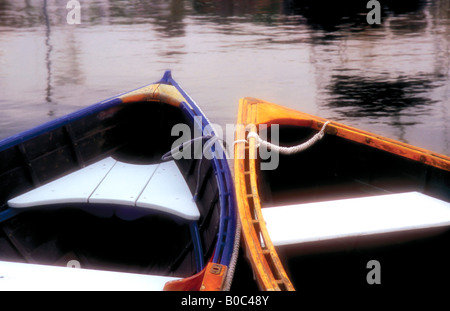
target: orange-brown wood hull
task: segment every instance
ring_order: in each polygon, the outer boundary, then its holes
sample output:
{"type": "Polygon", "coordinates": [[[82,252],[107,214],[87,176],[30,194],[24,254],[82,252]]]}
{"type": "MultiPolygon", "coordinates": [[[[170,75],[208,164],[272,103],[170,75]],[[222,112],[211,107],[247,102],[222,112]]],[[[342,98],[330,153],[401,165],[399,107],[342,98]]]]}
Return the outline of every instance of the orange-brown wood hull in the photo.
{"type": "MultiPolygon", "coordinates": [[[[295,290],[294,286],[289,277],[270,239],[261,210],[261,202],[258,185],[260,176],[257,165],[258,160],[255,138],[248,138],[248,144],[241,142],[247,138],[248,131],[257,131],[258,125],[265,124],[269,126],[274,124],[307,127],[315,131],[319,131],[327,120],[261,100],[253,98],[245,98],[240,101],[235,139],[242,143],[236,143],[235,152],[235,183],[240,219],[242,226],[243,246],[254,273],[255,278],[261,290],[295,290]]],[[[431,166],[444,171],[450,171],[450,158],[421,148],[416,147],[374,134],[335,122],[330,122],[326,128],[325,135],[331,135],[411,160],[419,162],[426,166],[431,166]]]]}

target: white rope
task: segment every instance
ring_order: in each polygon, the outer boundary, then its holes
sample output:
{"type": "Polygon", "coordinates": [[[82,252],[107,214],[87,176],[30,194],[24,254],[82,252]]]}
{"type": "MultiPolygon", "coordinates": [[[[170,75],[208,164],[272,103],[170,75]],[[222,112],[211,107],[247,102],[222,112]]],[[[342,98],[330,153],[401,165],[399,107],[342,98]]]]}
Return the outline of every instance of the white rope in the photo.
{"type": "Polygon", "coordinates": [[[224,287],[223,286],[223,291],[230,291],[232,283],[236,268],[239,253],[240,245],[241,226],[240,221],[238,215],[237,217],[235,237],[235,238],[232,255],[228,269],[224,287]]]}
{"type": "Polygon", "coordinates": [[[252,137],[256,139],[258,143],[257,142],[257,147],[263,145],[272,149],[270,150],[276,151],[280,153],[289,155],[290,154],[294,154],[303,151],[307,149],[323,138],[325,131],[326,126],[331,122],[327,120],[324,124],[320,132],[316,133],[312,138],[305,142],[299,145],[290,147],[284,147],[275,145],[264,140],[260,138],[256,132],[250,132],[247,137],[247,139],[252,137]]]}
{"type": "Polygon", "coordinates": [[[245,139],[241,139],[239,140],[235,140],[233,144],[236,145],[234,144],[241,143],[247,143],[249,142],[245,139]]]}

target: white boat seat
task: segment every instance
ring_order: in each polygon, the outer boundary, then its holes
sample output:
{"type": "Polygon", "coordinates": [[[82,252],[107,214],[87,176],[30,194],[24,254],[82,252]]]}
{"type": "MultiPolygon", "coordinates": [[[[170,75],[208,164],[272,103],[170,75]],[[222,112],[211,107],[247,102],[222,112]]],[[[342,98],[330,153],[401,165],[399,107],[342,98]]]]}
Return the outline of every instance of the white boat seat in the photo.
{"type": "Polygon", "coordinates": [[[411,230],[420,230],[432,228],[446,227],[450,226],[450,203],[416,192],[383,195],[349,199],[264,208],[262,210],[267,229],[274,246],[283,246],[339,239],[349,239],[364,236],[386,234],[411,230]]]}
{"type": "Polygon", "coordinates": [[[9,207],[19,212],[25,209],[56,205],[63,205],[73,203],[85,203],[78,206],[92,214],[104,217],[111,217],[114,213],[119,217],[126,220],[132,220],[156,212],[167,213],[190,222],[199,220],[200,214],[192,195],[186,182],[174,161],[165,162],[151,165],[139,165],[120,162],[109,157],[16,197],[8,201],[9,207]]]}
{"type": "Polygon", "coordinates": [[[159,276],[96,270],[53,266],[23,263],[19,263],[0,261],[0,291],[158,291],[163,290],[165,284],[170,281],[179,280],[178,277],[159,276]]]}

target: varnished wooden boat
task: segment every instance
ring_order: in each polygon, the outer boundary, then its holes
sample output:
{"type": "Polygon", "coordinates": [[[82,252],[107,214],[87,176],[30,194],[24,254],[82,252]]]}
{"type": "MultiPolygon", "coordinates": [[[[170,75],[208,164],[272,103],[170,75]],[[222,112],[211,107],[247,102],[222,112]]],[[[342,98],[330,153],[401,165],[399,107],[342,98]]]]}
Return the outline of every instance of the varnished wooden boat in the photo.
{"type": "MultiPolygon", "coordinates": [[[[259,287],[263,290],[319,290],[322,295],[326,289],[340,292],[349,290],[373,288],[379,284],[382,289],[418,288],[426,290],[444,285],[450,274],[449,262],[450,188],[450,158],[416,147],[335,122],[283,107],[259,99],[245,98],[240,100],[235,151],[235,184],[245,252],[259,287]],[[316,142],[307,149],[293,154],[261,155],[263,137],[276,145],[287,147],[298,146],[315,136],[316,142]],[[259,125],[268,125],[266,130],[259,125]]],[[[275,148],[267,147],[269,153],[275,148]]]]}
{"type": "Polygon", "coordinates": [[[221,290],[229,286],[232,275],[228,268],[235,258],[235,234],[237,218],[232,180],[221,144],[209,144],[209,157],[196,153],[189,145],[185,145],[182,156],[162,161],[162,157],[179,144],[192,138],[195,132],[205,135],[200,142],[200,147],[216,135],[206,128],[210,123],[196,104],[172,77],[168,70],[160,81],[117,96],[1,141],[0,150],[0,290],[221,290]],[[177,124],[184,130],[184,140],[180,141],[180,133],[172,130],[177,124]]]}

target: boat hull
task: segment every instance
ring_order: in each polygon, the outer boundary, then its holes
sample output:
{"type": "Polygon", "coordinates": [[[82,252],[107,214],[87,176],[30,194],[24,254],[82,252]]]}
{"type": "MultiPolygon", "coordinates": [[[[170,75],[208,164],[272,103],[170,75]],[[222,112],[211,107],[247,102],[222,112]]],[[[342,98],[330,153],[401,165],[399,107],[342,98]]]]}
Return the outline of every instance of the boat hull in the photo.
{"type": "MultiPolygon", "coordinates": [[[[235,149],[235,181],[244,247],[259,286],[263,290],[294,290],[305,285],[298,280],[298,274],[307,275],[308,265],[312,261],[302,261],[309,253],[324,253],[322,249],[327,249],[328,255],[332,259],[330,246],[344,246],[335,250],[334,254],[338,254],[349,245],[348,239],[309,243],[298,246],[275,247],[268,229],[268,225],[263,212],[265,208],[296,204],[304,204],[412,191],[417,191],[446,202],[450,202],[450,158],[430,151],[331,121],[324,129],[325,134],[321,141],[303,152],[291,155],[277,154],[278,162],[275,169],[263,169],[262,164],[267,164],[270,160],[262,158],[258,148],[259,143],[256,136],[248,135],[251,131],[268,138],[279,138],[278,145],[295,146],[309,139],[320,131],[328,120],[303,113],[254,98],[245,98],[240,101],[236,138],[238,142],[235,149]]],[[[393,236],[387,236],[387,242],[392,242],[393,236]]],[[[383,239],[370,239],[377,243],[383,239]]]]}
{"type": "MultiPolygon", "coordinates": [[[[185,139],[192,139],[195,133],[202,133],[209,122],[198,106],[171,76],[168,71],[160,81],[127,93],[121,94],[40,126],[0,141],[0,223],[3,229],[0,238],[2,246],[1,260],[38,264],[66,266],[68,262],[79,262],[82,268],[173,277],[178,279],[175,284],[168,283],[167,289],[220,290],[230,276],[225,272],[232,261],[235,240],[236,220],[235,199],[230,171],[222,147],[217,143],[214,158],[194,157],[183,157],[175,162],[197,205],[200,216],[188,219],[167,212],[151,211],[129,220],[110,213],[98,213],[100,217],[85,212],[90,211],[126,210],[127,203],[116,201],[94,204],[94,208],[86,208],[88,204],[77,202],[34,206],[25,211],[12,208],[8,202],[17,197],[49,184],[108,158],[114,158],[126,168],[148,167],[161,162],[161,158],[175,146],[179,137],[171,133],[174,126],[181,125],[192,135],[185,139]],[[203,283],[210,278],[211,265],[222,266],[221,282],[203,283]],[[198,219],[193,227],[192,219],[198,219]]],[[[209,132],[210,138],[216,134],[209,132]]]]}

